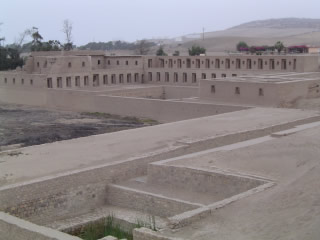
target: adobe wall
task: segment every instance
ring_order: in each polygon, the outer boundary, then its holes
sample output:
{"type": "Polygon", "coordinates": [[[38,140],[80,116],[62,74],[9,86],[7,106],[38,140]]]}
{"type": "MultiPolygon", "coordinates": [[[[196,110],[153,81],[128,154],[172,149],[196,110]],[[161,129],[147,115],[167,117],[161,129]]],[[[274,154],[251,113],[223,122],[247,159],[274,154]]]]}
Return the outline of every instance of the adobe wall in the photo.
{"type": "Polygon", "coordinates": [[[163,99],[165,96],[165,88],[162,86],[152,86],[148,87],[139,88],[129,89],[124,89],[114,90],[110,91],[110,94],[108,94],[108,91],[105,91],[105,94],[107,94],[111,96],[133,97],[144,98],[148,98],[163,99]]]}
{"type": "Polygon", "coordinates": [[[156,57],[146,56],[145,61],[146,71],[153,68],[160,69],[165,69],[168,71],[183,69],[204,69],[232,71],[264,71],[275,72],[279,71],[284,72],[315,72],[319,71],[319,66],[318,62],[319,56],[313,55],[282,55],[275,54],[271,55],[267,55],[233,54],[235,55],[199,56],[162,56],[156,57]],[[282,66],[282,60],[286,61],[286,66],[282,66]],[[251,60],[251,65],[249,68],[247,60],[251,60]],[[274,65],[273,67],[270,60],[274,60],[274,65]],[[152,60],[150,65],[148,64],[149,60],[152,60]],[[262,60],[260,66],[259,64],[259,60],[262,60]],[[178,60],[181,61],[179,66],[178,60]]]}
{"type": "Polygon", "coordinates": [[[319,98],[320,96],[320,79],[318,80],[310,80],[306,81],[300,80],[288,82],[279,83],[277,86],[278,86],[278,95],[280,99],[280,106],[287,107],[292,107],[295,103],[298,100],[302,98],[319,98]]]}
{"type": "Polygon", "coordinates": [[[29,74],[23,71],[2,71],[4,72],[0,72],[0,87],[20,89],[43,89],[47,87],[46,84],[45,79],[46,75],[44,74],[29,74]]]}
{"type": "Polygon", "coordinates": [[[101,166],[79,170],[72,171],[56,176],[49,176],[32,181],[19,184],[10,185],[5,187],[0,187],[0,210],[11,214],[18,217],[23,218],[38,224],[44,224],[67,217],[72,217],[76,214],[83,214],[89,212],[93,208],[104,206],[106,203],[107,195],[106,188],[108,184],[125,180],[146,174],[147,163],[159,160],[160,156],[165,157],[167,153],[158,156],[156,155],[122,162],[107,164],[101,166]]]}
{"type": "Polygon", "coordinates": [[[196,193],[206,193],[215,196],[219,200],[224,199],[256,187],[264,183],[264,182],[252,178],[215,171],[205,170],[194,168],[189,168],[177,166],[164,165],[160,162],[148,164],[148,183],[158,185],[176,188],[177,189],[184,189],[196,193]]]}
{"type": "Polygon", "coordinates": [[[165,98],[168,99],[174,99],[191,98],[198,97],[199,95],[199,90],[198,86],[194,87],[190,86],[183,86],[185,87],[179,86],[165,86],[165,98]]]}
{"type": "Polygon", "coordinates": [[[80,240],[80,238],[69,235],[52,229],[40,226],[34,224],[18,218],[9,215],[2,212],[0,212],[0,240],[39,240],[80,240]]]}
{"type": "Polygon", "coordinates": [[[46,90],[33,89],[29,89],[27,90],[24,88],[10,88],[0,87],[0,102],[7,103],[16,104],[20,104],[33,106],[44,107],[46,106],[47,96],[46,90]]]}
{"type": "Polygon", "coordinates": [[[152,86],[139,88],[127,89],[114,90],[106,91],[104,93],[111,96],[135,97],[162,99],[176,99],[189,98],[198,97],[198,87],[180,86],[160,85],[162,86],[152,86]]]}
{"type": "Polygon", "coordinates": [[[186,152],[185,147],[167,148],[160,152],[150,153],[143,157],[133,158],[129,160],[106,164],[94,167],[66,172],[66,173],[41,178],[27,182],[0,187],[0,211],[2,211],[27,220],[37,224],[47,224],[60,219],[69,218],[90,212],[94,208],[105,206],[107,203],[108,195],[107,188],[108,184],[120,182],[147,174],[147,164],[164,159],[178,156],[186,152]]]}
{"type": "Polygon", "coordinates": [[[280,107],[290,107],[297,99],[304,98],[320,97],[319,88],[320,80],[304,80],[298,81],[276,82],[260,82],[256,81],[252,82],[248,81],[216,80],[201,80],[200,85],[200,98],[220,102],[232,104],[237,104],[237,103],[261,106],[280,107]],[[235,88],[239,87],[240,94],[236,94],[235,88]],[[262,89],[262,94],[260,94],[260,89],[262,89]],[[214,85],[214,91],[212,88],[214,85]]]}
{"type": "Polygon", "coordinates": [[[271,106],[276,107],[279,105],[280,101],[279,97],[277,93],[278,91],[275,84],[271,83],[263,82],[249,82],[231,81],[227,81],[201,80],[199,89],[200,93],[200,99],[211,100],[219,102],[238,104],[248,104],[266,106],[271,106]],[[259,88],[263,88],[264,92],[264,96],[259,96],[259,88]],[[240,94],[236,94],[235,90],[238,86],[240,90],[240,94]],[[215,90],[213,93],[212,86],[214,86],[215,90]]]}
{"type": "Polygon", "coordinates": [[[164,197],[160,195],[148,193],[120,186],[114,185],[109,185],[107,190],[108,194],[107,200],[109,204],[117,206],[136,210],[150,214],[155,216],[164,217],[169,217],[188,211],[201,207],[201,205],[199,205],[175,199],[164,197]]]}
{"type": "Polygon", "coordinates": [[[199,85],[200,81],[203,79],[220,79],[237,77],[242,76],[250,76],[254,75],[254,76],[266,74],[279,74],[283,73],[282,71],[252,70],[234,70],[226,69],[228,70],[214,69],[165,69],[162,68],[158,69],[145,69],[145,83],[149,84],[160,85],[185,86],[191,86],[195,87],[199,85]],[[186,78],[183,77],[185,73],[186,78]],[[168,77],[166,79],[166,73],[168,77]],[[160,78],[157,78],[159,74],[160,78]],[[175,78],[175,73],[177,77],[175,78]],[[195,77],[194,79],[193,74],[195,77]]]}
{"type": "MultiPolygon", "coordinates": [[[[167,122],[183,120],[200,117],[218,114],[245,109],[244,107],[223,105],[192,103],[185,102],[153,99],[124,97],[118,96],[98,95],[94,92],[86,91],[62,90],[48,89],[42,90],[17,88],[4,88],[0,87],[0,101],[6,103],[21,104],[35,106],[47,107],[53,109],[87,112],[101,112],[126,116],[133,116],[153,119],[162,122],[167,122]]],[[[193,96],[195,89],[185,89],[185,91],[181,91],[180,96],[185,97],[193,96]]],[[[139,90],[141,94],[146,96],[154,95],[155,92],[149,92],[150,88],[146,90],[139,90]]],[[[174,97],[174,93],[180,89],[172,89],[168,88],[169,97],[174,97]]],[[[163,94],[161,88],[156,88],[156,94],[163,94]]],[[[124,95],[130,93],[123,93],[124,95]]],[[[136,95],[137,93],[132,94],[136,95]]]]}
{"type": "Polygon", "coordinates": [[[305,55],[307,56],[303,56],[303,65],[301,62],[301,67],[299,63],[299,71],[297,72],[319,72],[320,70],[320,56],[318,55],[310,55],[312,56],[305,55]]]}
{"type": "Polygon", "coordinates": [[[214,115],[239,110],[246,109],[246,107],[222,105],[207,104],[195,103],[176,101],[152,99],[140,98],[135,98],[101,95],[93,95],[89,93],[83,92],[63,90],[48,90],[47,106],[51,108],[55,108],[63,110],[68,110],[92,112],[102,112],[119,115],[131,116],[149,118],[162,122],[166,122],[177,121],[214,115]]]}
{"type": "Polygon", "coordinates": [[[33,59],[33,73],[43,74],[47,74],[54,73],[58,72],[62,74],[67,73],[72,73],[76,72],[81,73],[86,73],[90,72],[93,68],[92,63],[92,57],[90,56],[49,56],[51,57],[45,56],[35,56],[37,57],[32,57],[33,59]]]}

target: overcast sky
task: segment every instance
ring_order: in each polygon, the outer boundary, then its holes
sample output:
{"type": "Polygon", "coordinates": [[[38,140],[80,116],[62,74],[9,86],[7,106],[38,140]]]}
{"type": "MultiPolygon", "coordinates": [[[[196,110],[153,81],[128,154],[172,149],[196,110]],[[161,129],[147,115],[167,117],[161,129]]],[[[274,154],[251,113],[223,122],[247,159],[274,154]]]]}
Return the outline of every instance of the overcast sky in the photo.
{"type": "Polygon", "coordinates": [[[0,28],[0,36],[5,36],[7,44],[11,43],[26,29],[34,26],[39,28],[40,34],[47,40],[56,39],[64,42],[64,36],[61,31],[63,19],[71,19],[74,28],[73,32],[75,44],[80,45],[92,41],[102,41],[119,40],[134,41],[138,39],[162,37],[173,37],[196,32],[201,32],[203,27],[208,31],[222,30],[248,21],[272,18],[297,17],[312,18],[320,18],[320,0],[203,0],[49,0],[0,0],[0,20],[3,24],[0,28]]]}

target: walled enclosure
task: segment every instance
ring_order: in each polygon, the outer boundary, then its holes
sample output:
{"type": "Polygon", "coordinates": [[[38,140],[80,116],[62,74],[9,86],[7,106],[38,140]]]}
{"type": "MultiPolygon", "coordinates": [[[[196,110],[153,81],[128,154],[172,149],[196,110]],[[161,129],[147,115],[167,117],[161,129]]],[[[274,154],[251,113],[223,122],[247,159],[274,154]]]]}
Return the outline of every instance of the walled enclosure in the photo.
{"type": "MultiPolygon", "coordinates": [[[[80,52],[65,52],[47,56],[43,53],[36,53],[31,56],[22,70],[0,72],[0,102],[23,104],[47,108],[86,112],[102,112],[126,116],[133,116],[154,119],[168,124],[105,135],[101,135],[21,149],[22,154],[8,161],[8,169],[17,161],[29,160],[36,170],[39,163],[39,172],[47,167],[43,164],[53,159],[48,153],[59,155],[64,152],[63,161],[74,164],[72,168],[54,171],[55,165],[62,162],[50,162],[47,174],[35,176],[25,182],[24,175],[14,183],[0,186],[0,210],[40,225],[51,226],[67,226],[66,222],[82,217],[83,223],[91,221],[90,213],[96,210],[108,208],[130,214],[134,213],[156,216],[164,225],[160,228],[171,229],[179,228],[211,215],[216,209],[274,186],[274,180],[241,172],[230,172],[226,169],[204,169],[178,166],[167,162],[184,155],[231,145],[262,137],[269,137],[273,133],[320,120],[317,112],[286,109],[253,108],[252,105],[285,107],[299,98],[319,97],[320,76],[314,73],[313,77],[301,77],[303,72],[319,72],[319,57],[308,55],[278,55],[268,56],[234,55],[206,57],[106,56],[102,53],[80,52]],[[92,159],[91,163],[83,161],[86,157],[92,159]],[[42,162],[31,162],[40,158],[42,162]]],[[[0,212],[0,230],[18,237],[22,235],[41,239],[70,239],[64,233],[55,238],[41,229],[0,212]]],[[[134,240],[169,240],[173,239],[146,229],[134,230],[134,240]]]]}
{"type": "MultiPolygon", "coordinates": [[[[190,97],[236,104],[244,104],[270,106],[285,106],[300,98],[311,97],[318,97],[319,94],[310,94],[308,88],[312,87],[314,93],[317,90],[310,85],[318,85],[319,75],[309,79],[305,77],[299,78],[299,74],[307,72],[319,72],[319,55],[265,55],[259,56],[242,54],[238,55],[229,55],[181,57],[121,56],[105,56],[103,52],[76,52],[46,53],[33,53],[28,59],[24,67],[15,71],[0,72],[0,81],[1,101],[42,106],[52,106],[51,96],[58,97],[56,93],[47,93],[47,90],[63,90],[90,91],[96,94],[129,97],[146,97],[160,99],[178,99],[190,97]],[[284,81],[277,83],[271,82],[259,77],[254,81],[242,78],[241,82],[233,78],[241,76],[260,75],[272,75],[276,78],[281,78],[285,74],[290,75],[295,74],[295,81],[284,81]],[[166,86],[163,91],[159,88],[154,88],[124,90],[118,89],[124,87],[141,87],[147,84],[166,86]],[[216,95],[212,94],[212,83],[200,80],[209,79],[216,81],[216,95]],[[242,94],[234,95],[235,87],[241,88],[242,94]],[[196,89],[201,81],[202,82],[198,92],[196,89]],[[264,93],[259,93],[261,87],[264,93]],[[295,89],[292,93],[293,85],[295,89]]],[[[78,101],[76,106],[87,104],[78,101]]],[[[65,101],[65,109],[69,108],[65,101]]],[[[113,97],[112,101],[120,100],[113,97]]],[[[195,112],[191,108],[188,112],[195,112]]],[[[152,117],[152,113],[145,117],[152,117]]],[[[205,113],[198,116],[206,116],[205,113]]],[[[112,107],[107,110],[113,111],[112,107]]],[[[186,118],[173,120],[181,120],[186,118]]]]}

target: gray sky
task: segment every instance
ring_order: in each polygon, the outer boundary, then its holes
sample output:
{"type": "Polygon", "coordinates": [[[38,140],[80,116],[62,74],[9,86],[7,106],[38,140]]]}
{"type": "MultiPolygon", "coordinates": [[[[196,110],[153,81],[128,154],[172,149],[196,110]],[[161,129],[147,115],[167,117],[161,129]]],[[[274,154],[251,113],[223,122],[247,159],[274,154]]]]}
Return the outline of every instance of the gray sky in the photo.
{"type": "Polygon", "coordinates": [[[320,0],[314,0],[199,0],[49,0],[1,0],[0,9],[0,19],[2,23],[0,35],[6,37],[6,44],[12,43],[24,30],[33,26],[38,27],[41,35],[47,40],[56,39],[64,42],[64,36],[61,31],[63,19],[70,19],[73,23],[74,44],[80,45],[92,41],[99,41],[120,40],[133,41],[138,39],[158,37],[173,37],[196,32],[201,32],[203,27],[208,31],[222,30],[248,21],[272,18],[297,17],[314,18],[320,18],[320,0]]]}

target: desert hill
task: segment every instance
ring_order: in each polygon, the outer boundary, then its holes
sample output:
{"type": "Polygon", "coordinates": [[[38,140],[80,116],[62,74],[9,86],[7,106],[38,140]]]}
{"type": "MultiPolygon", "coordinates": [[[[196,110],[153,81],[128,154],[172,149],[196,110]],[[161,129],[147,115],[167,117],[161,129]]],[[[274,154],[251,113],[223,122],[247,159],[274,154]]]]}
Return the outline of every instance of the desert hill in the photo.
{"type": "Polygon", "coordinates": [[[276,28],[280,29],[297,28],[302,28],[319,29],[320,31],[320,19],[316,19],[298,18],[283,18],[279,19],[274,19],[262,20],[254,21],[242,24],[239,25],[231,28],[231,29],[252,28],[276,28]]]}
{"type": "Polygon", "coordinates": [[[251,45],[272,45],[278,41],[282,41],[286,46],[295,45],[313,45],[320,46],[320,19],[282,18],[284,19],[272,19],[248,22],[222,31],[206,32],[205,35],[205,40],[203,41],[200,33],[192,35],[200,37],[191,39],[186,36],[181,36],[179,41],[177,41],[166,44],[165,49],[169,54],[178,49],[183,54],[187,54],[187,49],[194,44],[200,45],[206,48],[208,53],[213,52],[234,51],[236,44],[240,41],[244,41],[251,45]]]}

